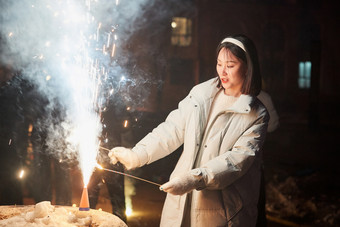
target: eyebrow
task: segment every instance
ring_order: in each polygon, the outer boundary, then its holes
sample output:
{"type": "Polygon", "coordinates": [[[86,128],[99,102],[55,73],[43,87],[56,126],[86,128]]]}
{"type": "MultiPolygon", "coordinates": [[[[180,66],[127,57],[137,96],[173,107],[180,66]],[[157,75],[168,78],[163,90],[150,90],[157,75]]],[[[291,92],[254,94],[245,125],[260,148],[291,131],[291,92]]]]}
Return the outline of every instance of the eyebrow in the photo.
{"type": "MultiPolygon", "coordinates": [[[[236,63],[236,61],[230,60],[231,61],[226,61],[224,62],[231,63],[236,63]]],[[[218,62],[223,62],[221,60],[217,59],[218,62]]]]}

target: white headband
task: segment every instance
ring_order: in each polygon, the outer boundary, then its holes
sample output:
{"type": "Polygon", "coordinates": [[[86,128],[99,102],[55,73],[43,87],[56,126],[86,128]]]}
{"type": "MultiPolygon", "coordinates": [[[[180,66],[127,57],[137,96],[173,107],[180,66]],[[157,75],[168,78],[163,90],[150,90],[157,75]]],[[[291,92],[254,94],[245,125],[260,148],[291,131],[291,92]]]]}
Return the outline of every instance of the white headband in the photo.
{"type": "Polygon", "coordinates": [[[243,43],[236,39],[232,38],[225,38],[221,43],[221,44],[225,42],[227,42],[232,43],[236,45],[246,52],[245,48],[243,44],[243,43]]]}

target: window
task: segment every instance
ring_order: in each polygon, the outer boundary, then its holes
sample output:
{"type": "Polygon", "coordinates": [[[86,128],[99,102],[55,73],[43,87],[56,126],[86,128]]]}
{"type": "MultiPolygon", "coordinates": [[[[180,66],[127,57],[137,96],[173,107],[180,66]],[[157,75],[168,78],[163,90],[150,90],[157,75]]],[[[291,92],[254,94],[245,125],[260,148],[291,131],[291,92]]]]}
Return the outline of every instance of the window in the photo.
{"type": "Polygon", "coordinates": [[[184,17],[173,17],[172,20],[171,24],[172,30],[171,40],[171,44],[175,46],[182,46],[182,47],[191,45],[192,39],[192,20],[184,17]]]}
{"type": "Polygon", "coordinates": [[[306,89],[310,88],[311,74],[311,69],[312,65],[310,61],[305,61],[307,62],[300,62],[299,65],[299,72],[298,85],[300,89],[306,89]]]}

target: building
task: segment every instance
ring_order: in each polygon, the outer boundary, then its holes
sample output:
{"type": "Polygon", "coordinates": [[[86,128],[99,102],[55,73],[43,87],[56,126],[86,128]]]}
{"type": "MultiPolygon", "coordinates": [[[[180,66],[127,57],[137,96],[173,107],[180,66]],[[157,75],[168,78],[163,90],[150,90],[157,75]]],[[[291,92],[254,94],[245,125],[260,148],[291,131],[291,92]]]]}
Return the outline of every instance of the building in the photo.
{"type": "Polygon", "coordinates": [[[253,0],[187,0],[183,1],[157,1],[153,6],[146,9],[143,22],[139,22],[139,29],[131,38],[128,46],[135,60],[134,67],[140,67],[151,82],[144,85],[149,87],[146,93],[148,97],[138,108],[144,111],[160,111],[166,113],[177,107],[177,103],[188,93],[193,85],[213,77],[215,73],[216,56],[215,49],[218,44],[226,35],[241,33],[251,38],[257,46],[263,78],[263,89],[270,93],[282,118],[308,124],[312,127],[318,127],[319,123],[330,125],[337,121],[333,111],[333,104],[339,96],[337,89],[340,85],[340,81],[337,77],[336,64],[339,60],[337,54],[339,47],[337,40],[338,29],[336,24],[339,18],[335,6],[331,1],[279,0],[274,1],[266,0],[257,1],[253,0]]]}

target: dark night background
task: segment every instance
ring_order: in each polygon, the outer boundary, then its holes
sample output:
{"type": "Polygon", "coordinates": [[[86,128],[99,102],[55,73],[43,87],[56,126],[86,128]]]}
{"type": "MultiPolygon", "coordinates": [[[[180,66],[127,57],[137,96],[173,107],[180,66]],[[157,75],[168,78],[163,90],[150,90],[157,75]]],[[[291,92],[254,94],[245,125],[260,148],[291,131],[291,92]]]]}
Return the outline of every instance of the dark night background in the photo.
{"type": "MultiPolygon", "coordinates": [[[[140,20],[135,23],[137,28],[121,47],[121,54],[129,55],[129,61],[124,63],[132,77],[143,78],[142,89],[138,86],[125,90],[132,99],[126,104],[132,106],[130,115],[139,120],[130,126],[136,142],[159,123],[164,120],[166,116],[189,91],[196,84],[215,76],[216,48],[219,42],[228,35],[242,33],[251,38],[257,46],[263,78],[263,90],[270,94],[280,118],[280,128],[268,134],[264,147],[264,161],[267,203],[266,208],[269,222],[268,226],[340,226],[339,170],[338,163],[339,155],[336,141],[340,138],[339,127],[339,92],[340,82],[337,65],[340,61],[339,32],[339,8],[335,1],[306,0],[202,0],[164,1],[157,0],[145,10],[140,20]],[[185,30],[178,31],[170,25],[176,18],[185,19],[185,30]],[[305,66],[311,64],[310,77],[301,75],[298,67],[305,66]]],[[[1,93],[0,98],[0,128],[1,176],[0,189],[4,191],[11,185],[9,196],[0,198],[2,204],[30,204],[31,195],[27,190],[27,184],[7,176],[21,166],[30,164],[34,157],[28,157],[26,152],[27,143],[18,141],[27,141],[28,133],[28,123],[23,119],[35,119],[34,113],[45,100],[37,100],[34,88],[20,79],[20,75],[13,71],[11,65],[2,64],[0,70],[1,93]]],[[[164,195],[152,187],[136,181],[136,193],[132,198],[135,209],[145,210],[150,208],[152,215],[129,218],[129,226],[157,226],[164,195]]],[[[168,157],[131,173],[160,183],[166,181],[180,153],[179,149],[168,157]]],[[[2,44],[0,52],[7,47],[2,44]]]]}

